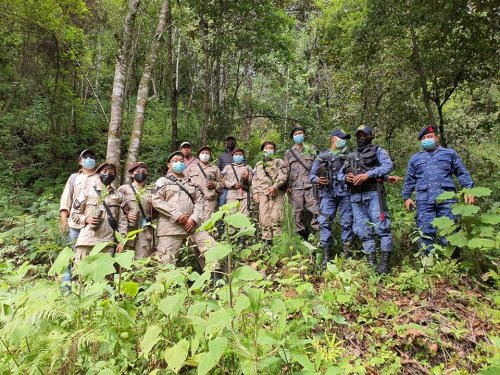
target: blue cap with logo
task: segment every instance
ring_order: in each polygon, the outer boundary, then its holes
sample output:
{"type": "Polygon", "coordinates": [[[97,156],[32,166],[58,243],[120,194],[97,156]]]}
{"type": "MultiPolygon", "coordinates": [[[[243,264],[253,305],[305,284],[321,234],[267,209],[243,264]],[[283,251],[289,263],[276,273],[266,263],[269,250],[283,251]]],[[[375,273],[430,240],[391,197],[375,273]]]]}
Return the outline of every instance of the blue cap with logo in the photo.
{"type": "Polygon", "coordinates": [[[365,125],[361,125],[357,128],[356,133],[357,134],[358,132],[362,132],[369,135],[373,136],[374,134],[373,129],[370,127],[365,125]]]}
{"type": "Polygon", "coordinates": [[[344,131],[344,130],[340,128],[336,128],[330,132],[330,137],[334,137],[334,136],[338,137],[342,139],[350,139],[351,137],[351,135],[344,131]]]}

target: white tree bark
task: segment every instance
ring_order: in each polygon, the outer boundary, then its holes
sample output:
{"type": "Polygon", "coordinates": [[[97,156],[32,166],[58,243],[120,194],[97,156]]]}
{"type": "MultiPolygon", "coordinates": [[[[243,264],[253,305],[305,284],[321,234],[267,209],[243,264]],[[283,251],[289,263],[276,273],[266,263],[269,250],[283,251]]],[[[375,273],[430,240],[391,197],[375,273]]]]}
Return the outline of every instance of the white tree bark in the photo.
{"type": "Polygon", "coordinates": [[[125,19],[122,37],[116,59],[115,69],[111,101],[111,116],[109,125],[107,150],[106,159],[110,162],[114,163],[117,167],[117,176],[116,181],[120,181],[121,138],[123,115],[123,107],[127,67],[130,63],[127,59],[128,54],[131,44],[133,30],[140,0],[128,0],[128,11],[125,19]]]}
{"type": "Polygon", "coordinates": [[[136,108],[132,132],[128,152],[126,167],[133,163],[138,161],[138,158],[144,125],[145,113],[149,98],[149,84],[151,77],[158,55],[161,44],[162,38],[167,26],[167,14],[170,4],[170,0],[163,0],[160,11],[159,18],[155,34],[150,46],[148,54],[147,54],[142,76],[138,88],[136,108]]]}

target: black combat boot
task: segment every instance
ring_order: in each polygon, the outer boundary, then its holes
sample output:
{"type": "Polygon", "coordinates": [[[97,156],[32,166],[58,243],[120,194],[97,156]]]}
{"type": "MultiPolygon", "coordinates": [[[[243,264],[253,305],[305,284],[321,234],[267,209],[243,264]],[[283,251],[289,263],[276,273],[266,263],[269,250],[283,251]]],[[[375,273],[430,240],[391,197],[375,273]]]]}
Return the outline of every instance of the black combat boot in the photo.
{"type": "Polygon", "coordinates": [[[298,231],[297,234],[303,238],[303,240],[308,241],[309,234],[307,230],[308,229],[303,229],[305,230],[298,231]]]}
{"type": "Polygon", "coordinates": [[[320,269],[325,269],[328,262],[331,261],[331,255],[330,244],[322,244],[321,247],[323,251],[323,260],[320,266],[322,268],[320,269]]]}
{"type": "Polygon", "coordinates": [[[345,259],[348,259],[352,257],[352,246],[351,242],[348,242],[343,244],[343,255],[345,259]]]}
{"type": "Polygon", "coordinates": [[[385,252],[381,252],[381,257],[380,262],[376,270],[377,274],[388,274],[390,271],[390,258],[391,252],[383,251],[385,252]]]}
{"type": "Polygon", "coordinates": [[[369,265],[373,268],[375,268],[377,264],[376,255],[376,253],[374,252],[372,253],[370,253],[366,254],[367,260],[369,265]]]}

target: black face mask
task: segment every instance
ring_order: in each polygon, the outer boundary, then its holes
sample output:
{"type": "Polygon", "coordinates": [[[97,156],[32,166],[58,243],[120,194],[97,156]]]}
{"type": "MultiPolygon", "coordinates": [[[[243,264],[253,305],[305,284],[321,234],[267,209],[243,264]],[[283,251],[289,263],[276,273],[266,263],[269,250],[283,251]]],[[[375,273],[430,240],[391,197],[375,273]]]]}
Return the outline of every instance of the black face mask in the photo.
{"type": "Polygon", "coordinates": [[[236,142],[232,140],[228,140],[230,141],[227,141],[227,149],[231,151],[234,150],[235,146],[236,146],[236,142]]]}
{"type": "Polygon", "coordinates": [[[102,174],[100,174],[99,177],[101,181],[105,186],[109,186],[115,179],[115,175],[114,174],[104,173],[102,174]]]}
{"type": "Polygon", "coordinates": [[[356,140],[358,148],[362,148],[368,146],[373,141],[370,139],[358,139],[356,140]]]}
{"type": "Polygon", "coordinates": [[[141,183],[145,181],[146,181],[148,175],[146,174],[148,173],[144,173],[138,172],[140,173],[136,173],[133,177],[136,182],[141,183]]]}

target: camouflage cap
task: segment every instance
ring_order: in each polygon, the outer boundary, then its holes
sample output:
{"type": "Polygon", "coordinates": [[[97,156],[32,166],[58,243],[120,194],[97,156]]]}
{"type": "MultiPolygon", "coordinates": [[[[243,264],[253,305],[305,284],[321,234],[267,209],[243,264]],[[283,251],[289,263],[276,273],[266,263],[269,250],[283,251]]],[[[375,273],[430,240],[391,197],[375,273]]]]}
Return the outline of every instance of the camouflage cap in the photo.
{"type": "Polygon", "coordinates": [[[132,173],[135,169],[139,168],[143,168],[148,169],[148,167],[145,163],[141,162],[136,162],[131,164],[128,170],[129,173],[132,173]]]}

